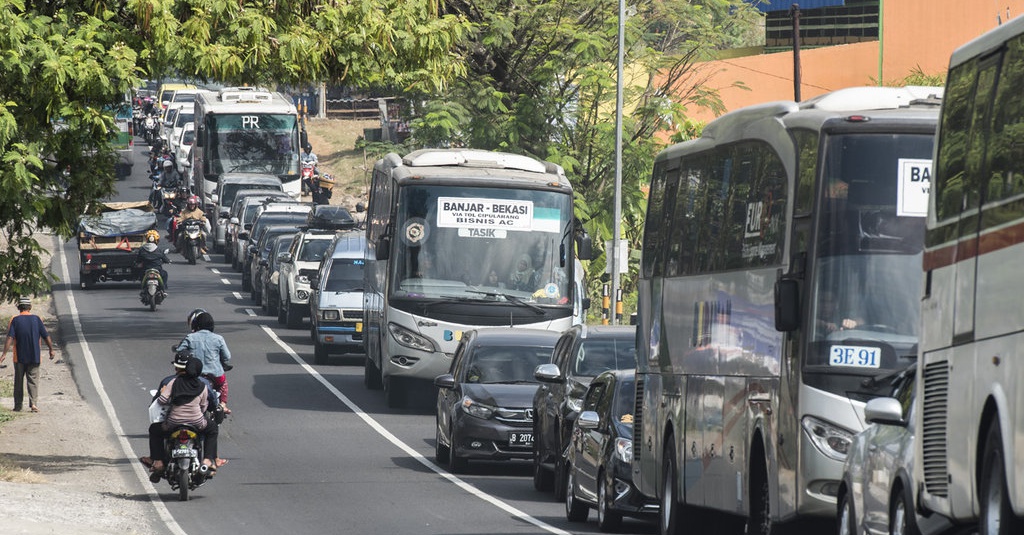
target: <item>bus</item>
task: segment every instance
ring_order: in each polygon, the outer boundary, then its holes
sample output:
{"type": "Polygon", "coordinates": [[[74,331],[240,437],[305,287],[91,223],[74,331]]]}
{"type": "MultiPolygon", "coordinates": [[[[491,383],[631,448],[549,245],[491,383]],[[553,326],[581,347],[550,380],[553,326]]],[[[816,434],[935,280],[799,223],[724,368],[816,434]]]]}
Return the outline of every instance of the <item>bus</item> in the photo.
{"type": "Polygon", "coordinates": [[[449,370],[455,348],[464,332],[481,327],[521,327],[562,331],[572,325],[576,300],[583,300],[574,284],[579,267],[575,258],[590,259],[590,240],[573,215],[573,190],[560,166],[521,155],[476,150],[432,149],[414,151],[403,158],[393,152],[374,164],[366,222],[367,252],[364,273],[364,314],[365,384],[372,389],[382,388],[389,407],[407,405],[410,392],[449,370]]]}
{"type": "Polygon", "coordinates": [[[817,523],[836,516],[842,469],[853,435],[864,428],[863,406],[871,398],[890,395],[888,378],[916,362],[924,233],[933,143],[943,88],[917,87],[859,87],[838,90],[804,102],[771,102],[734,111],[708,123],[700,138],[665,148],[655,159],[645,225],[638,287],[637,398],[634,424],[633,479],[641,493],[660,501],[660,533],[686,532],[693,510],[736,519],[732,532],[745,533],[773,534],[790,521],[817,523]]]}
{"type": "Polygon", "coordinates": [[[285,192],[297,200],[301,193],[299,177],[300,127],[297,109],[291,101],[280,93],[252,87],[228,87],[215,91],[203,91],[196,95],[195,108],[196,138],[192,148],[192,162],[193,186],[205,209],[210,211],[215,203],[211,197],[216,192],[218,178],[225,173],[250,173],[277,176],[281,181],[285,192]]]}
{"type": "Polygon", "coordinates": [[[1024,329],[1019,261],[1024,260],[1024,102],[1024,18],[1016,18],[952,52],[936,146],[934,191],[930,202],[925,242],[921,345],[917,381],[921,395],[916,425],[921,439],[916,442],[915,480],[920,484],[918,501],[924,512],[935,512],[961,524],[977,523],[981,535],[1024,534],[1024,329]]]}

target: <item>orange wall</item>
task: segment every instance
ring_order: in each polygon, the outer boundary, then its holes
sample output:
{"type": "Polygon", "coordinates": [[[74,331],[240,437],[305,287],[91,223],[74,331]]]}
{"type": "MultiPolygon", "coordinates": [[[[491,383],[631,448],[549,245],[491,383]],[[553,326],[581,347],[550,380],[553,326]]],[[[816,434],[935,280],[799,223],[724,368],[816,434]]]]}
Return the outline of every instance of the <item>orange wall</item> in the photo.
{"type": "MultiPolygon", "coordinates": [[[[926,74],[939,74],[946,70],[949,58],[954,49],[996,26],[999,14],[1005,23],[1007,7],[1011,18],[1024,14],[1024,0],[883,0],[884,9],[882,50],[884,59],[881,79],[888,83],[901,80],[918,67],[926,74]]],[[[709,76],[708,86],[718,88],[727,111],[754,104],[794,98],[793,56],[790,52],[736,58],[705,63],[702,67],[709,76]],[[730,87],[737,82],[742,82],[750,91],[730,87]]],[[[843,87],[875,84],[879,78],[879,41],[801,51],[801,98],[806,99],[843,87]]],[[[690,107],[692,118],[707,121],[714,117],[708,111],[690,107]]]]}

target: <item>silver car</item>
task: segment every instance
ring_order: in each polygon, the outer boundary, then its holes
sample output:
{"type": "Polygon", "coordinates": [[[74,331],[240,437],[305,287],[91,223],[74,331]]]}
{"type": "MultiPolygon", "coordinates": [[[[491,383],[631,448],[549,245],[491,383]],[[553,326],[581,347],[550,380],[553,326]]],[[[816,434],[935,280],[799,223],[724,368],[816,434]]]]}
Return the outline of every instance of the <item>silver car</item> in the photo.
{"type": "Polygon", "coordinates": [[[916,513],[914,508],[915,486],[912,478],[915,446],[914,411],[918,410],[915,403],[915,379],[916,363],[898,373],[893,379],[892,397],[874,398],[867,402],[864,413],[869,426],[854,437],[845,463],[843,477],[838,494],[838,534],[843,535],[883,534],[902,535],[918,535],[923,532],[934,533],[951,525],[938,515],[924,517],[916,513]]]}

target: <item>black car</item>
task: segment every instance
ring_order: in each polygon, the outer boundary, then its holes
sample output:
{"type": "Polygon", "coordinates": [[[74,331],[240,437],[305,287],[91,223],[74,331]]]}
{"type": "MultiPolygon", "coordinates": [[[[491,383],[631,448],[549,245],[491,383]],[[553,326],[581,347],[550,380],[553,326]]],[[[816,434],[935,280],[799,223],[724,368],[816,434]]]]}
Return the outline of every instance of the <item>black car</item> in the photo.
{"type": "Polygon", "coordinates": [[[589,384],[581,411],[574,424],[567,456],[566,498],[565,503],[567,519],[572,522],[585,522],[590,508],[598,510],[598,526],[603,533],[618,529],[623,516],[642,516],[658,514],[659,506],[657,500],[644,497],[632,483],[633,420],[635,405],[635,370],[620,370],[601,373],[589,384]]]}
{"type": "Polygon", "coordinates": [[[534,376],[541,382],[534,399],[534,488],[542,491],[555,490],[555,498],[559,501],[564,500],[564,481],[565,469],[563,453],[568,445],[573,422],[579,412],[586,389],[593,377],[608,369],[636,369],[635,326],[595,326],[579,325],[566,330],[556,344],[551,363],[538,366],[534,376]]]}
{"type": "Polygon", "coordinates": [[[260,302],[262,310],[272,316],[277,315],[280,299],[278,279],[276,275],[279,269],[280,259],[280,254],[288,251],[297,234],[283,234],[273,238],[269,257],[261,261],[258,278],[260,282],[260,302]],[[266,265],[262,265],[265,261],[266,265]]]}
{"type": "Polygon", "coordinates": [[[262,287],[261,282],[262,271],[269,267],[269,261],[273,252],[273,242],[275,238],[284,235],[296,235],[300,230],[295,226],[286,224],[266,227],[260,238],[253,247],[250,263],[250,297],[257,303],[261,302],[262,287]]]}
{"type": "Polygon", "coordinates": [[[446,464],[452,473],[465,470],[469,459],[503,460],[512,459],[530,459],[533,454],[533,435],[532,400],[538,384],[532,373],[537,365],[549,361],[559,332],[517,328],[492,328],[465,332],[455,352],[450,372],[436,378],[434,384],[439,387],[436,417],[436,459],[439,464],[446,464]]]}
{"type": "Polygon", "coordinates": [[[252,259],[256,252],[256,245],[266,228],[270,226],[290,225],[296,227],[304,225],[308,214],[301,212],[274,212],[260,214],[253,222],[250,229],[247,229],[248,235],[244,257],[239,258],[242,275],[242,291],[252,291],[252,277],[253,269],[252,259]]]}

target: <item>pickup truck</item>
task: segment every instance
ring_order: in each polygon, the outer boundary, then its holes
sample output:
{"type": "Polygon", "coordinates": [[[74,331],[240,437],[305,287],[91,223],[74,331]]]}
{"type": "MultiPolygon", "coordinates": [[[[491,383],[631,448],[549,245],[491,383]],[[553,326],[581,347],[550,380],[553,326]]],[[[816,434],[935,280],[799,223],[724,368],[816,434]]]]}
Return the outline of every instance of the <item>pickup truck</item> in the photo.
{"type": "Polygon", "coordinates": [[[97,282],[112,281],[139,280],[139,273],[135,265],[135,253],[144,242],[145,234],[148,230],[155,229],[157,225],[156,215],[147,201],[140,202],[102,203],[90,206],[80,220],[77,238],[80,257],[80,286],[84,289],[92,288],[97,282]]]}

